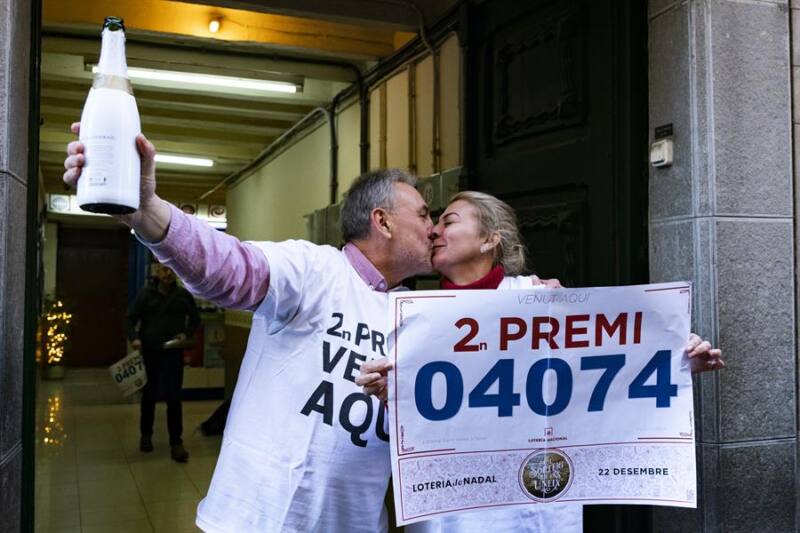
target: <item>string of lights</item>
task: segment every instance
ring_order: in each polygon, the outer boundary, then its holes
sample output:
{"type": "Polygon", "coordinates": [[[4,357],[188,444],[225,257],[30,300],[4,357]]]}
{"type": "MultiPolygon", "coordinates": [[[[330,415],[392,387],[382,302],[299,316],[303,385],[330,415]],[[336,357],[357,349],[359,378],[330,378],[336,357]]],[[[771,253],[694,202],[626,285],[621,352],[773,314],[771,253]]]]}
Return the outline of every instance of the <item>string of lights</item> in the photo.
{"type": "Polygon", "coordinates": [[[45,344],[46,360],[48,365],[61,364],[65,354],[68,338],[68,327],[72,319],[72,315],[64,310],[62,301],[56,300],[51,306],[45,314],[46,334],[45,344]]]}

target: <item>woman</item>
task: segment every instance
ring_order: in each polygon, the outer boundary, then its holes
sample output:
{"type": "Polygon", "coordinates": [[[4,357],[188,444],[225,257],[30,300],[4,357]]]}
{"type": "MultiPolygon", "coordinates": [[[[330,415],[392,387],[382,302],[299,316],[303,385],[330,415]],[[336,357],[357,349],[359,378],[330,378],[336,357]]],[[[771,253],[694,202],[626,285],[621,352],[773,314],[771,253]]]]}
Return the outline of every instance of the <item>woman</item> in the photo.
{"type": "MultiPolygon", "coordinates": [[[[433,230],[432,264],[442,275],[441,288],[453,290],[476,289],[507,289],[560,288],[559,280],[541,280],[536,276],[519,275],[526,270],[524,250],[517,226],[515,213],[508,205],[493,196],[478,192],[466,191],[455,195],[433,230]]],[[[487,531],[546,532],[572,533],[582,531],[582,507],[578,505],[549,505],[465,513],[438,518],[406,526],[406,531],[414,533],[483,533],[487,531]]],[[[686,348],[693,373],[709,370],[716,370],[725,366],[719,349],[711,349],[711,344],[692,333],[686,348]]],[[[392,366],[386,358],[365,363],[356,382],[364,387],[365,392],[386,399],[386,373],[392,366]]]]}

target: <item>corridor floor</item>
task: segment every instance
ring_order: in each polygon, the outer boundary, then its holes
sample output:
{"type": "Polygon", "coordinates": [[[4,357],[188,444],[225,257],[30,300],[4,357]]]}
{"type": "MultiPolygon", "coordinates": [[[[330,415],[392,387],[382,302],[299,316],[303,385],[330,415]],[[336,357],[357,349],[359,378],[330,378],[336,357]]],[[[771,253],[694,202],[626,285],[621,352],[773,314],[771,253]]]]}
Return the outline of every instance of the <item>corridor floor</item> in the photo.
{"type": "Polygon", "coordinates": [[[195,428],[219,405],[217,401],[184,401],[184,443],[191,456],[187,464],[178,464],[170,459],[166,423],[166,405],[158,403],[153,440],[156,451],[145,454],[138,450],[138,425],[139,407],[135,400],[124,399],[117,390],[106,369],[68,369],[64,380],[38,382],[37,393],[36,497],[35,503],[36,531],[59,533],[115,532],[119,533],[200,531],[194,527],[195,507],[206,491],[215,465],[221,441],[221,437],[204,437],[195,428]]]}

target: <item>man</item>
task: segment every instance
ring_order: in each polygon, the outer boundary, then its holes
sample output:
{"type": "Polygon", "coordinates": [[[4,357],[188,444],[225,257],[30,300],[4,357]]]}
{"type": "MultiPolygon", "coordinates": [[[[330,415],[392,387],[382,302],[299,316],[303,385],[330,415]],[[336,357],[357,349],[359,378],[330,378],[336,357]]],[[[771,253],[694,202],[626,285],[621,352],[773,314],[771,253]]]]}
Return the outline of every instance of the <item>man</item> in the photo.
{"type": "Polygon", "coordinates": [[[159,393],[163,391],[167,405],[167,421],[172,459],[178,462],[187,462],[189,455],[182,443],[182,408],[180,399],[183,377],[182,349],[198,327],[200,319],[193,297],[184,289],[177,285],[175,275],[168,267],[156,263],[155,268],[157,283],[143,288],[137,296],[128,314],[127,326],[128,336],[133,348],[142,351],[148,380],[142,392],[140,420],[140,451],[153,452],[152,440],[155,406],[159,393]]]}
{"type": "MultiPolygon", "coordinates": [[[[218,232],[193,217],[189,217],[155,195],[154,146],[140,135],[136,140],[142,159],[141,205],[139,211],[118,218],[134,229],[159,260],[174,269],[191,292],[225,307],[236,307],[254,310],[251,332],[234,395],[217,466],[206,498],[199,505],[197,523],[206,532],[374,532],[387,530],[387,518],[383,503],[390,472],[384,408],[354,384],[362,362],[386,355],[386,292],[406,278],[430,271],[431,221],[426,204],[414,187],[416,179],[401,171],[379,171],[358,177],[348,195],[342,212],[344,236],[348,242],[342,251],[301,241],[246,243],[218,232]]],[[[82,143],[69,144],[64,181],[72,186],[78,181],[84,160],[82,143]]]]}

